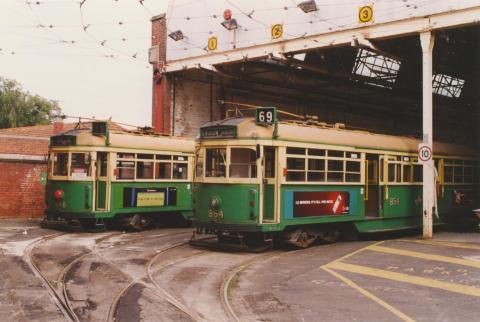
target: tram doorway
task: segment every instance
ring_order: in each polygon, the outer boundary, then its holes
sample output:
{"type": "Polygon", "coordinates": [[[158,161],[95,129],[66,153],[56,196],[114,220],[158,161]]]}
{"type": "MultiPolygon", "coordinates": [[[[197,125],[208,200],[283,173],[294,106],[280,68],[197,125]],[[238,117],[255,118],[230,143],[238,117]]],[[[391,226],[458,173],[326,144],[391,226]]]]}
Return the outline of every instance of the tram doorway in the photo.
{"type": "Polygon", "coordinates": [[[96,190],[95,195],[96,196],[95,201],[95,209],[98,211],[107,210],[109,190],[108,168],[109,166],[109,154],[105,152],[97,152],[97,166],[95,186],[96,190]]]}
{"type": "Polygon", "coordinates": [[[374,154],[366,154],[365,177],[365,189],[364,193],[365,207],[365,217],[380,217],[380,180],[379,176],[380,170],[379,163],[380,165],[380,155],[374,154]]]}
{"type": "Polygon", "coordinates": [[[278,192],[277,189],[277,177],[278,173],[277,168],[277,147],[268,147],[264,147],[263,176],[262,180],[263,188],[263,223],[272,223],[276,221],[277,205],[278,192]]]}

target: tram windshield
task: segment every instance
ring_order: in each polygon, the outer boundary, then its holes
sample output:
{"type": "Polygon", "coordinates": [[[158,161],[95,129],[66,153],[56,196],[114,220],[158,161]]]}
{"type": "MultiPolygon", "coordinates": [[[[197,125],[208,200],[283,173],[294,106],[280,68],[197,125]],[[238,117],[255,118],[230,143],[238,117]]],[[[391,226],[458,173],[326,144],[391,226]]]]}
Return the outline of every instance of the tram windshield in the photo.
{"type": "MultiPolygon", "coordinates": [[[[207,148],[205,151],[205,177],[227,178],[227,174],[229,178],[257,178],[256,150],[252,148],[231,147],[228,156],[228,161],[227,158],[227,148],[207,148]],[[228,167],[228,174],[227,171],[227,165],[228,167]]],[[[197,175],[202,172],[198,165],[198,158],[197,161],[197,175]]]]}
{"type": "Polygon", "coordinates": [[[68,153],[54,153],[53,162],[54,160],[53,171],[53,175],[60,176],[67,176],[68,174],[68,153]]]}
{"type": "Polygon", "coordinates": [[[230,156],[231,156],[229,173],[230,178],[257,178],[256,157],[256,151],[252,149],[246,148],[232,148],[230,156]]]}
{"type": "Polygon", "coordinates": [[[226,177],[226,148],[207,148],[206,151],[206,158],[205,177],[226,177]]]}
{"type": "Polygon", "coordinates": [[[85,178],[90,176],[90,154],[88,153],[72,153],[71,156],[71,164],[70,175],[75,179],[80,179],[85,178]]]}

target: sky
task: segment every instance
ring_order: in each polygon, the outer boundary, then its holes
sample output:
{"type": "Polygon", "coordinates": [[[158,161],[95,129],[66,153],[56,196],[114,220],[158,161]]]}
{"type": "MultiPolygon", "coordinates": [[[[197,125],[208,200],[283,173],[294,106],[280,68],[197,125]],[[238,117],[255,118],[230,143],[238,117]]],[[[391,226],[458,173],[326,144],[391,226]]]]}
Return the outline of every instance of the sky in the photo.
{"type": "Polygon", "coordinates": [[[140,126],[151,125],[151,89],[152,69],[148,62],[148,50],[150,46],[151,32],[150,18],[155,15],[166,12],[169,0],[143,0],[143,6],[136,0],[0,0],[0,77],[14,79],[19,82],[24,90],[58,102],[65,115],[102,119],[111,118],[115,121],[140,126]]]}

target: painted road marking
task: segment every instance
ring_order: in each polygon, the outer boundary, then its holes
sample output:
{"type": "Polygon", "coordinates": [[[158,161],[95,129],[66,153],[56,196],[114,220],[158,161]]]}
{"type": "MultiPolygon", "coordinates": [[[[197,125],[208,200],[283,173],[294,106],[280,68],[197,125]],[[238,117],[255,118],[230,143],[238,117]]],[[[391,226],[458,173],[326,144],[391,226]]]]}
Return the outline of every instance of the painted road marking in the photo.
{"type": "Polygon", "coordinates": [[[480,269],[480,261],[477,261],[452,257],[445,256],[413,251],[399,249],[375,245],[373,245],[369,247],[368,246],[368,250],[396,255],[406,256],[428,260],[436,261],[454,264],[472,267],[480,269]]]}
{"type": "Polygon", "coordinates": [[[326,268],[334,269],[354,273],[387,279],[400,282],[433,288],[439,289],[471,296],[480,297],[480,288],[448,282],[439,281],[432,279],[426,278],[400,273],[379,269],[334,261],[326,265],[326,268]]]}
{"type": "Polygon", "coordinates": [[[387,310],[391,312],[402,320],[410,322],[414,320],[391,305],[387,303],[371,293],[366,290],[362,288],[351,280],[328,268],[331,264],[339,262],[364,251],[368,249],[373,246],[383,243],[383,240],[372,245],[367,246],[345,255],[321,267],[324,270],[354,289],[361,293],[363,295],[369,298],[387,310]]]}
{"type": "Polygon", "coordinates": [[[376,296],[368,291],[362,288],[355,283],[351,280],[324,266],[321,268],[326,271],[332,275],[346,284],[372,300],[383,307],[391,312],[404,321],[413,322],[415,321],[405,314],[376,296]]]}
{"type": "Polygon", "coordinates": [[[439,246],[443,246],[457,248],[471,249],[476,250],[480,250],[480,245],[474,245],[465,243],[457,242],[437,241],[416,240],[405,239],[401,239],[400,242],[409,242],[439,246]]]}

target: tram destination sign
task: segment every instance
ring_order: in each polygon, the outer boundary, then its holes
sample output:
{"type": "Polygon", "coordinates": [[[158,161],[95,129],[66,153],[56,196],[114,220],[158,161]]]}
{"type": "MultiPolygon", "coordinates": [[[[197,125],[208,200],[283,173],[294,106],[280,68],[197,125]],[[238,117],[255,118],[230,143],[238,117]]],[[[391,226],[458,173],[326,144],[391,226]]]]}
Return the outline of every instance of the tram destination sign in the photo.
{"type": "Polygon", "coordinates": [[[58,136],[52,136],[50,139],[50,145],[53,146],[72,146],[76,145],[76,136],[66,135],[60,135],[58,136]]]}
{"type": "Polygon", "coordinates": [[[296,191],[293,195],[293,213],[294,217],[325,216],[340,215],[349,214],[350,208],[350,196],[349,192],[343,191],[296,191]]]}
{"type": "Polygon", "coordinates": [[[269,125],[274,125],[277,121],[277,112],[275,107],[258,107],[256,110],[256,124],[269,125]]]}

